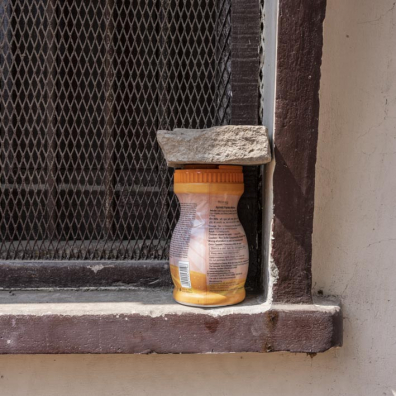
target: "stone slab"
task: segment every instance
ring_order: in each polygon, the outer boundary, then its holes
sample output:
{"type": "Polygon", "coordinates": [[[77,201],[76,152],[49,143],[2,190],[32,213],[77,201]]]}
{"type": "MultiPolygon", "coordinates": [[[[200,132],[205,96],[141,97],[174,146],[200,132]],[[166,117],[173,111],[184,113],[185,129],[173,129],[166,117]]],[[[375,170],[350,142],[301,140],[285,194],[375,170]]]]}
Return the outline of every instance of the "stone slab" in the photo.
{"type": "Polygon", "coordinates": [[[158,131],[157,135],[157,139],[160,146],[170,167],[180,167],[186,164],[195,164],[242,165],[246,166],[251,165],[261,165],[271,161],[271,150],[269,141],[267,128],[263,126],[237,126],[231,125],[227,126],[214,127],[206,129],[176,129],[172,131],[158,131]]]}

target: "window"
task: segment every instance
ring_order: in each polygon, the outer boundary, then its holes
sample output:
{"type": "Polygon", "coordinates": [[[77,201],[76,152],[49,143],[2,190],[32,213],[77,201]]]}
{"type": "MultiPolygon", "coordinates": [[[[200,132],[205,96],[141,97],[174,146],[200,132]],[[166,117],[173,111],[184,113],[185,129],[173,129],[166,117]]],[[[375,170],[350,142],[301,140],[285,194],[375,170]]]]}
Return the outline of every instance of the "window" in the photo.
{"type": "Polygon", "coordinates": [[[251,258],[248,286],[255,291],[266,287],[268,295],[251,293],[245,304],[218,310],[195,309],[172,304],[170,290],[154,289],[79,292],[75,291],[0,291],[0,353],[186,353],[286,351],[315,353],[342,345],[342,311],[337,301],[313,301],[311,293],[311,243],[316,149],[318,126],[320,68],[325,0],[282,0],[261,2],[254,0],[141,0],[109,1],[0,0],[0,179],[0,286],[8,289],[45,286],[164,286],[169,276],[166,257],[170,235],[177,216],[177,205],[172,193],[172,179],[155,141],[155,130],[184,126],[196,128],[218,124],[256,124],[258,116],[260,3],[264,28],[262,92],[267,126],[274,131],[274,160],[266,170],[265,257],[260,259],[261,189],[259,168],[245,168],[245,195],[240,204],[240,217],[247,232],[251,258]],[[269,263],[260,269],[261,260],[269,263]]]}
{"type": "MultiPolygon", "coordinates": [[[[4,260],[166,260],[172,231],[178,216],[177,202],[172,192],[172,173],[167,167],[156,141],[156,130],[178,127],[200,128],[231,123],[231,0],[180,1],[176,0],[103,0],[99,1],[1,0],[0,4],[1,132],[0,258],[4,260]]],[[[255,243],[259,221],[250,221],[245,217],[244,222],[251,240],[252,272],[258,271],[259,246],[255,243]]],[[[258,185],[259,170],[247,170],[250,195],[241,206],[246,206],[248,200],[258,205],[258,185]]]]}

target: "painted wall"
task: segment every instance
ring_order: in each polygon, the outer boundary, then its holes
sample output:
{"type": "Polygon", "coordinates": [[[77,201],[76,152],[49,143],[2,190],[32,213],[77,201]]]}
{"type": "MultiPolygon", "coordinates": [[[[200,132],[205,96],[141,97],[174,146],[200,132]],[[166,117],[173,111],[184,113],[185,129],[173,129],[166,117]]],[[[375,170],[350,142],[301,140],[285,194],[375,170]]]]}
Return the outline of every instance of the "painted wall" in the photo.
{"type": "Polygon", "coordinates": [[[261,395],[368,396],[396,394],[396,8],[394,0],[328,0],[328,12],[326,21],[321,106],[321,122],[317,177],[314,241],[314,275],[315,289],[342,297],[345,313],[345,347],[314,357],[286,354],[199,356],[0,356],[0,396],[51,396],[82,395],[86,396],[167,395],[261,395]]]}

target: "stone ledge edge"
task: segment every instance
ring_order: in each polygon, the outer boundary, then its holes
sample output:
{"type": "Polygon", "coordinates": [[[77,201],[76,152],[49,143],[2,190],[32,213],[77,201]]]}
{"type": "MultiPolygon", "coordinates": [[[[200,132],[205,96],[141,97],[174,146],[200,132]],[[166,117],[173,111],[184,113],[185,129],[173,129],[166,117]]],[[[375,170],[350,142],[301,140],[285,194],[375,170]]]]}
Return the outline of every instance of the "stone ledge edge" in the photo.
{"type": "Polygon", "coordinates": [[[182,354],[230,353],[247,352],[274,352],[317,353],[324,352],[330,348],[342,346],[342,310],[340,305],[317,305],[278,304],[272,305],[262,304],[259,309],[253,309],[251,314],[249,306],[230,314],[215,316],[204,312],[165,313],[158,315],[154,312],[163,309],[161,305],[149,307],[153,315],[133,312],[74,315],[72,310],[65,309],[65,314],[48,312],[39,314],[0,314],[0,354],[182,354]]]}

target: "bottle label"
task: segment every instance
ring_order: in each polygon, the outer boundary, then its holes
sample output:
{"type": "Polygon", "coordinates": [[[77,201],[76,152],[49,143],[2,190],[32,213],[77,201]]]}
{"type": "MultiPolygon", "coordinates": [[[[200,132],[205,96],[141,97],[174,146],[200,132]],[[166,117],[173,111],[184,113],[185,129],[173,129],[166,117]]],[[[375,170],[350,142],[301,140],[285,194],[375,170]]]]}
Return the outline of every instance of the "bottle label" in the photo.
{"type": "Polygon", "coordinates": [[[176,289],[185,293],[216,293],[225,296],[234,294],[243,289],[246,280],[249,260],[247,239],[237,213],[237,207],[239,199],[239,195],[215,194],[178,194],[181,207],[181,215],[172,237],[170,256],[171,273],[176,289]],[[189,282],[187,282],[185,274],[186,270],[188,262],[189,282]]]}

